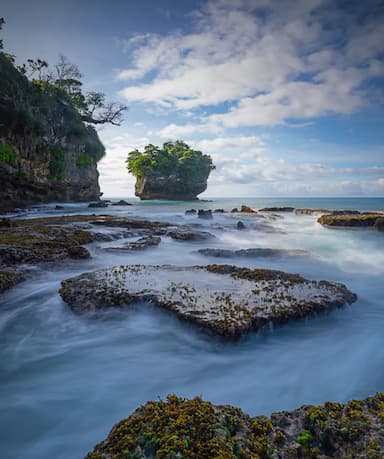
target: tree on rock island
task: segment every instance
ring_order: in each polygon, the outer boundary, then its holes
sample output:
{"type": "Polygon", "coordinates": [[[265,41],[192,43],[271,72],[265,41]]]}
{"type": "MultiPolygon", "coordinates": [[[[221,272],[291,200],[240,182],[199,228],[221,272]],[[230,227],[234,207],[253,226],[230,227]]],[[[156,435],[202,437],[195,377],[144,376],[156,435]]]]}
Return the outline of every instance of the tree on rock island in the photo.
{"type": "Polygon", "coordinates": [[[215,167],[210,156],[199,151],[191,149],[184,141],[178,140],[165,142],[161,148],[150,144],[145,147],[143,152],[136,150],[129,152],[126,162],[128,171],[136,177],[135,194],[143,199],[196,200],[198,195],[207,189],[207,180],[210,173],[215,167]]]}

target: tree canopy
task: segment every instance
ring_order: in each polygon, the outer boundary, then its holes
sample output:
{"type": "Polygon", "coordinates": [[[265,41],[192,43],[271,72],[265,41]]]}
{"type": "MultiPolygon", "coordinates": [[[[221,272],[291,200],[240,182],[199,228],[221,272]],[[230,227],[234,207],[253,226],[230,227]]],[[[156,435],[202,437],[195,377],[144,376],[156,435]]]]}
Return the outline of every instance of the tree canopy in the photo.
{"type": "Polygon", "coordinates": [[[165,142],[161,148],[151,144],[145,146],[143,153],[136,149],[128,153],[128,157],[126,161],[128,171],[137,177],[142,177],[151,173],[159,173],[166,176],[176,174],[185,180],[201,177],[207,178],[211,170],[215,168],[209,155],[204,154],[200,151],[194,150],[181,140],[165,142]]]}
{"type": "MultiPolygon", "coordinates": [[[[82,89],[82,75],[77,65],[70,62],[67,57],[63,55],[59,55],[59,60],[52,68],[44,59],[28,59],[27,62],[17,67],[20,73],[24,75],[36,86],[42,91],[51,94],[62,94],[65,99],[77,110],[81,117],[82,121],[91,124],[102,124],[109,123],[115,125],[120,125],[123,119],[123,113],[128,109],[125,105],[114,102],[108,102],[104,93],[100,92],[88,92],[84,93],[82,89]]],[[[3,41],[0,39],[0,51],[14,64],[15,56],[3,52],[3,41]]],[[[0,17],[0,31],[5,23],[4,18],[0,17]]]]}

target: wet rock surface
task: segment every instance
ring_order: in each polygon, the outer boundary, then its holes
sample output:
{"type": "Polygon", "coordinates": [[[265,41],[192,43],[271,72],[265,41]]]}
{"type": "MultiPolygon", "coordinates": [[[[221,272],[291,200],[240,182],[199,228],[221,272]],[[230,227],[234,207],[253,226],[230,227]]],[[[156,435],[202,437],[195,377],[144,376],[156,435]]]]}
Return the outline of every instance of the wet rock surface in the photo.
{"type": "Polygon", "coordinates": [[[261,212],[292,212],[296,209],[293,207],[268,207],[264,208],[258,210],[261,212]]]}
{"type": "Polygon", "coordinates": [[[130,206],[133,204],[126,202],[128,201],[123,200],[119,200],[119,201],[112,203],[112,205],[117,206],[130,206]]]}
{"type": "Polygon", "coordinates": [[[150,236],[145,236],[140,238],[136,241],[132,242],[127,242],[118,246],[107,247],[107,250],[112,251],[125,251],[142,250],[151,247],[159,245],[161,241],[161,237],[152,235],[150,236]]]}
{"type": "Polygon", "coordinates": [[[249,258],[264,257],[275,257],[298,256],[308,256],[309,254],[306,250],[292,249],[283,249],[261,248],[250,248],[246,249],[234,250],[215,248],[205,248],[198,250],[198,253],[207,256],[222,258],[245,257],[249,258]]]}
{"type": "Polygon", "coordinates": [[[306,405],[294,410],[275,413],[269,418],[264,416],[249,417],[241,409],[226,405],[214,405],[197,397],[190,400],[171,395],[166,400],[150,401],[126,418],[115,425],[106,439],[95,446],[94,450],[85,459],[101,459],[136,458],[147,459],[172,457],[176,458],[203,459],[221,458],[226,459],[312,459],[316,458],[357,459],[382,459],[384,452],[384,393],[379,393],[364,400],[352,400],[345,404],[327,402],[319,406],[306,405]]]}
{"type": "Polygon", "coordinates": [[[198,212],[198,218],[203,219],[212,219],[213,217],[212,212],[211,210],[207,210],[199,209],[198,212]]]}
{"type": "Polygon", "coordinates": [[[174,228],[167,231],[166,235],[176,240],[181,241],[202,241],[212,239],[216,237],[212,233],[205,231],[200,231],[187,227],[181,227],[179,228],[174,228]]]}
{"type": "Polygon", "coordinates": [[[342,214],[324,215],[320,217],[317,221],[321,224],[328,227],[341,227],[364,228],[373,228],[377,230],[382,231],[384,218],[383,213],[365,213],[361,214],[360,213],[356,214],[342,214]]]}
{"type": "Polygon", "coordinates": [[[231,213],[241,213],[254,214],[258,213],[255,210],[250,207],[245,205],[241,205],[240,209],[236,208],[233,208],[231,211],[231,213]]]}
{"type": "Polygon", "coordinates": [[[140,241],[132,242],[128,251],[156,245],[161,241],[157,234],[164,234],[169,224],[165,223],[108,216],[84,215],[72,215],[68,216],[49,217],[29,219],[15,219],[3,218],[0,222],[0,269],[3,273],[0,285],[9,288],[24,279],[21,272],[17,272],[22,264],[33,264],[47,262],[55,262],[70,258],[75,259],[85,259],[90,257],[90,253],[83,245],[96,241],[109,241],[124,237],[142,237],[140,241]]]}
{"type": "Polygon", "coordinates": [[[0,293],[1,293],[8,289],[12,287],[23,280],[23,278],[22,274],[16,271],[6,270],[0,270],[0,293]]]}
{"type": "Polygon", "coordinates": [[[307,316],[311,314],[352,303],[358,298],[343,285],[324,281],[309,281],[298,275],[272,270],[258,269],[254,270],[227,265],[212,265],[192,267],[132,265],[106,269],[80,275],[62,282],[60,293],[63,299],[75,312],[92,312],[112,307],[118,307],[141,301],[149,301],[176,314],[180,318],[228,339],[238,338],[245,333],[258,330],[271,323],[278,324],[307,316]]]}
{"type": "Polygon", "coordinates": [[[108,207],[108,203],[104,201],[101,201],[97,202],[93,202],[88,205],[89,208],[104,208],[108,207]]]}

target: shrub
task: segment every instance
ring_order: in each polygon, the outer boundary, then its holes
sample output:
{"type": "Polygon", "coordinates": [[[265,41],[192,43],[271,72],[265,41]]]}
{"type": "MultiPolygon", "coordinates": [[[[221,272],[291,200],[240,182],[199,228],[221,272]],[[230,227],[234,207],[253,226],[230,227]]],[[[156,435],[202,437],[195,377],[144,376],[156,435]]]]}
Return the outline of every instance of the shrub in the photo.
{"type": "Polygon", "coordinates": [[[64,178],[64,174],[67,164],[64,152],[60,148],[56,148],[51,151],[51,159],[49,165],[49,174],[48,178],[51,180],[61,180],[64,178]]]}
{"type": "Polygon", "coordinates": [[[16,160],[16,156],[12,149],[12,148],[7,145],[0,143],[0,164],[3,163],[10,163],[16,160]]]}
{"type": "Polygon", "coordinates": [[[81,168],[90,166],[94,164],[94,160],[91,155],[90,155],[87,153],[82,153],[79,157],[76,162],[77,167],[81,168]]]}

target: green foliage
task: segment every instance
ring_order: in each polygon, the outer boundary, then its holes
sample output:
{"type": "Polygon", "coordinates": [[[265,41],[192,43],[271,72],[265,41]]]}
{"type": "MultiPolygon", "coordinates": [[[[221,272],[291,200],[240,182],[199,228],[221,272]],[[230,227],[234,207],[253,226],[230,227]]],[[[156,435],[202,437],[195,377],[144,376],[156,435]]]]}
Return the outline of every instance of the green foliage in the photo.
{"type": "Polygon", "coordinates": [[[79,119],[73,121],[73,122],[69,127],[68,135],[81,139],[85,137],[87,134],[87,128],[83,122],[79,119]]]}
{"type": "Polygon", "coordinates": [[[88,167],[94,164],[94,160],[91,155],[90,155],[87,153],[82,153],[79,157],[76,162],[76,165],[80,168],[88,167]]]}
{"type": "Polygon", "coordinates": [[[309,448],[310,444],[311,445],[313,438],[311,434],[308,430],[303,430],[298,436],[296,439],[297,443],[298,443],[306,448],[309,448]]]}
{"type": "Polygon", "coordinates": [[[9,163],[10,163],[16,160],[16,156],[12,149],[9,146],[2,143],[0,143],[0,164],[9,163]]]}
{"type": "Polygon", "coordinates": [[[185,142],[178,140],[177,141],[164,143],[162,148],[150,144],[145,147],[143,152],[136,150],[130,152],[126,161],[128,171],[137,177],[141,177],[151,173],[158,173],[162,175],[168,176],[172,174],[179,175],[183,180],[188,181],[200,177],[207,178],[211,170],[215,168],[209,155],[203,154],[202,152],[191,149],[185,142]]]}
{"type": "Polygon", "coordinates": [[[56,148],[51,151],[51,159],[49,165],[49,179],[52,180],[58,180],[58,181],[63,179],[65,170],[67,165],[64,152],[60,148],[56,148]]]}
{"type": "Polygon", "coordinates": [[[27,179],[28,177],[28,176],[27,172],[24,171],[20,171],[17,176],[18,176],[19,179],[27,179]]]}

